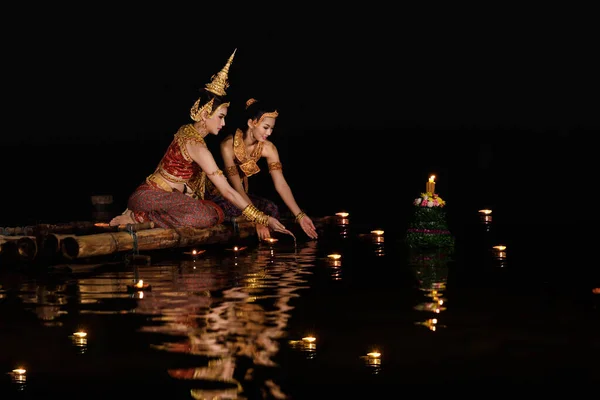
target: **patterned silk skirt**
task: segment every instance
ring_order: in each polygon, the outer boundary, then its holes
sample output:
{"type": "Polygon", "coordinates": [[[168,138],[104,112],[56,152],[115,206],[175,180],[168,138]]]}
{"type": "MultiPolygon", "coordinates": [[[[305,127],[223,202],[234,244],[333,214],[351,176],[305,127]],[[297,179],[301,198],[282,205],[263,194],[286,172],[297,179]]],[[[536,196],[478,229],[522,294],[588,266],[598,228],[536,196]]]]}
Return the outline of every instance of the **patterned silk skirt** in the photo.
{"type": "Polygon", "coordinates": [[[150,221],[154,222],[157,227],[168,228],[188,227],[203,228],[211,227],[224,222],[224,212],[215,202],[207,200],[196,199],[177,191],[168,192],[144,182],[139,186],[129,198],[128,203],[128,209],[132,211],[137,222],[146,222],[150,221]]]}

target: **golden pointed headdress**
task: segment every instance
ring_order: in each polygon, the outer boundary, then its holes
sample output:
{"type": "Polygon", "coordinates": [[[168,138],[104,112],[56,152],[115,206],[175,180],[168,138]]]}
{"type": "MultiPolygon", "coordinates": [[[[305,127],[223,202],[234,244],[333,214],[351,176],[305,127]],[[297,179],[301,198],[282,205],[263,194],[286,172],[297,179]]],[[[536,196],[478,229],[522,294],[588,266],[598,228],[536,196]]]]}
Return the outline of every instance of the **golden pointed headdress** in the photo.
{"type": "Polygon", "coordinates": [[[229,69],[233,60],[235,53],[237,49],[236,48],[229,58],[225,66],[215,75],[211,77],[212,81],[206,85],[206,90],[220,96],[225,96],[226,94],[225,89],[229,88],[228,77],[229,69]]]}
{"type": "MultiPolygon", "coordinates": [[[[225,89],[229,88],[228,77],[229,69],[231,65],[237,49],[235,49],[233,53],[232,53],[224,67],[215,75],[211,76],[211,82],[205,85],[205,90],[219,96],[225,96],[226,94],[225,89]]],[[[190,117],[196,122],[200,121],[202,112],[205,111],[210,115],[214,114],[219,108],[229,106],[230,102],[222,103],[213,111],[214,98],[209,101],[201,107],[200,106],[201,98],[198,98],[190,110],[190,117]]]]}

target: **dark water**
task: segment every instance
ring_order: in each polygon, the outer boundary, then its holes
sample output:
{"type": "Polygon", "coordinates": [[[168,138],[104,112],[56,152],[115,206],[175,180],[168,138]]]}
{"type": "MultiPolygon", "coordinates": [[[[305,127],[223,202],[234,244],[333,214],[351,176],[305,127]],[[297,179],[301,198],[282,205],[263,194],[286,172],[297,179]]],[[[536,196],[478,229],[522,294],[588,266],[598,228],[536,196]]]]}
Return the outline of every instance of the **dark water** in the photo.
{"type": "Polygon", "coordinates": [[[100,263],[63,263],[50,268],[0,268],[0,359],[2,398],[37,398],[54,395],[64,398],[105,398],[116,395],[177,399],[202,398],[309,398],[376,397],[389,393],[401,394],[398,384],[501,384],[512,383],[598,383],[600,375],[600,295],[592,295],[592,289],[600,286],[600,276],[591,246],[576,237],[591,234],[581,226],[540,224],[504,225],[499,221],[487,226],[479,223],[476,209],[472,218],[452,228],[457,240],[454,253],[410,250],[403,245],[401,229],[385,229],[383,243],[374,243],[370,230],[379,226],[355,222],[351,214],[349,226],[325,225],[318,241],[293,240],[285,236],[272,246],[249,241],[239,254],[227,246],[209,246],[195,259],[179,250],[143,253],[151,256],[151,265],[131,265],[121,254],[100,263]],[[491,247],[501,243],[507,246],[507,258],[501,261],[492,256],[491,247]],[[129,287],[137,278],[152,286],[146,292],[130,292],[129,287]],[[25,382],[17,383],[9,372],[18,367],[27,369],[25,382]],[[80,329],[88,334],[83,343],[72,336],[80,329]],[[327,256],[336,253],[342,256],[337,262],[327,256]],[[367,353],[380,352],[380,358],[370,358],[367,353]],[[302,339],[313,336],[313,343],[302,339]]]}
{"type": "MultiPolygon", "coordinates": [[[[295,165],[284,170],[300,205],[312,216],[332,215],[339,211],[350,211],[350,224],[344,233],[335,224],[322,231],[318,241],[305,241],[300,233],[297,248],[290,238],[281,237],[273,248],[250,241],[244,251],[234,256],[230,245],[209,247],[195,262],[180,250],[149,253],[151,265],[130,265],[122,253],[98,262],[60,263],[51,268],[0,265],[0,398],[42,398],[53,394],[64,398],[104,398],[120,395],[175,399],[204,398],[374,398],[390,392],[400,396],[399,384],[488,383],[496,387],[510,383],[598,383],[600,374],[600,295],[591,294],[600,284],[597,256],[597,214],[573,209],[573,194],[585,185],[585,167],[548,162],[559,148],[575,149],[575,144],[550,135],[542,142],[523,136],[514,148],[490,134],[482,143],[446,133],[414,140],[409,147],[382,146],[380,141],[354,141],[342,135],[322,136],[309,161],[293,144],[299,136],[278,144],[284,165],[295,165]],[[448,223],[457,240],[454,254],[410,252],[401,241],[412,202],[431,173],[438,175],[437,192],[448,201],[448,223]],[[138,277],[152,286],[150,292],[130,293],[127,287],[138,277]],[[493,208],[493,223],[485,229],[476,210],[493,208]],[[492,256],[491,246],[507,245],[507,259],[501,263],[492,256]],[[22,365],[26,370],[26,383],[16,383],[9,372],[22,365]],[[383,246],[372,243],[370,231],[378,228],[386,231],[383,246]],[[88,333],[84,345],[76,345],[72,334],[81,329],[88,333]],[[334,252],[343,255],[338,266],[327,256],[334,252]],[[369,359],[368,352],[381,351],[381,359],[369,359]],[[316,337],[314,343],[301,340],[309,335],[316,337]]],[[[124,209],[129,192],[155,167],[169,138],[164,139],[151,138],[111,143],[77,141],[5,147],[4,162],[13,171],[5,177],[0,226],[19,226],[43,222],[55,223],[90,219],[92,194],[113,194],[112,213],[124,209]]],[[[275,199],[267,173],[251,181],[251,188],[275,199]]],[[[386,141],[390,132],[374,132],[373,136],[386,141]]]]}

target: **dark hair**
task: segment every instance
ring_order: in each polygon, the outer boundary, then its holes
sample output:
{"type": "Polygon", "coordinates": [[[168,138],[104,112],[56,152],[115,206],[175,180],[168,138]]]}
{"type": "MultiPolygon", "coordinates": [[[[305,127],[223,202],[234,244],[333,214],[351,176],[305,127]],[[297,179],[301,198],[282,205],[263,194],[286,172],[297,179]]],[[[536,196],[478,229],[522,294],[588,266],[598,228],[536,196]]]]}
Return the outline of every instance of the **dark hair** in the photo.
{"type": "Polygon", "coordinates": [[[247,122],[249,119],[254,120],[259,120],[263,114],[273,112],[277,110],[277,107],[273,104],[266,101],[261,101],[254,99],[250,99],[245,103],[244,118],[240,122],[239,128],[245,133],[248,127],[247,122]],[[252,103],[251,100],[255,100],[252,103]],[[249,103],[249,105],[245,105],[249,103]]]}
{"type": "Polygon", "coordinates": [[[201,93],[201,106],[205,104],[214,98],[214,101],[212,107],[213,112],[223,103],[227,103],[228,101],[225,97],[217,95],[213,93],[206,90],[202,90],[201,93]]]}

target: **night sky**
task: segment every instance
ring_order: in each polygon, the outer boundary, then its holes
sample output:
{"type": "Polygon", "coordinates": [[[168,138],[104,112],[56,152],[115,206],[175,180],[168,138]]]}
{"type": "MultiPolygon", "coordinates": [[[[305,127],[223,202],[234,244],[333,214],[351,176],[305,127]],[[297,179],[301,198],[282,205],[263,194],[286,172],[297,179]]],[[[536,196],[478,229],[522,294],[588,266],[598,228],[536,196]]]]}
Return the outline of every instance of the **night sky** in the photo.
{"type": "MultiPolygon", "coordinates": [[[[134,148],[137,171],[120,175],[132,185],[153,169],[178,126],[189,121],[189,110],[199,91],[238,48],[229,76],[232,106],[239,106],[249,97],[272,99],[280,105],[280,118],[273,138],[288,162],[303,163],[305,173],[322,174],[331,168],[315,165],[314,159],[329,158],[330,164],[365,174],[373,186],[402,186],[402,179],[408,177],[411,185],[423,181],[431,170],[453,175],[454,182],[463,176],[460,191],[469,187],[467,181],[493,174],[493,179],[508,179],[511,194],[504,194],[504,199],[515,198],[531,190],[530,177],[537,176],[538,190],[552,194],[550,209],[563,206],[596,170],[592,140],[600,127],[596,27],[587,23],[584,12],[574,15],[557,10],[514,11],[508,10],[450,10],[376,10],[353,9],[350,18],[304,10],[293,24],[289,13],[228,21],[226,14],[205,16],[219,22],[219,30],[202,29],[202,19],[160,18],[160,9],[149,15],[100,12],[85,14],[91,18],[51,19],[40,11],[34,16],[18,16],[36,27],[34,36],[11,30],[4,50],[5,120],[13,128],[5,130],[0,140],[7,165],[24,165],[43,171],[56,167],[57,193],[79,180],[83,193],[89,194],[93,186],[67,173],[76,165],[109,191],[109,176],[122,169],[114,160],[132,160],[134,148]],[[310,163],[300,156],[299,150],[314,149],[310,163]]],[[[22,176],[11,174],[4,187],[21,187],[22,176]]],[[[233,129],[236,108],[231,108],[226,129],[233,129]]],[[[490,196],[498,195],[496,188],[480,189],[490,196]]],[[[21,204],[18,190],[11,201],[21,204]]]]}

